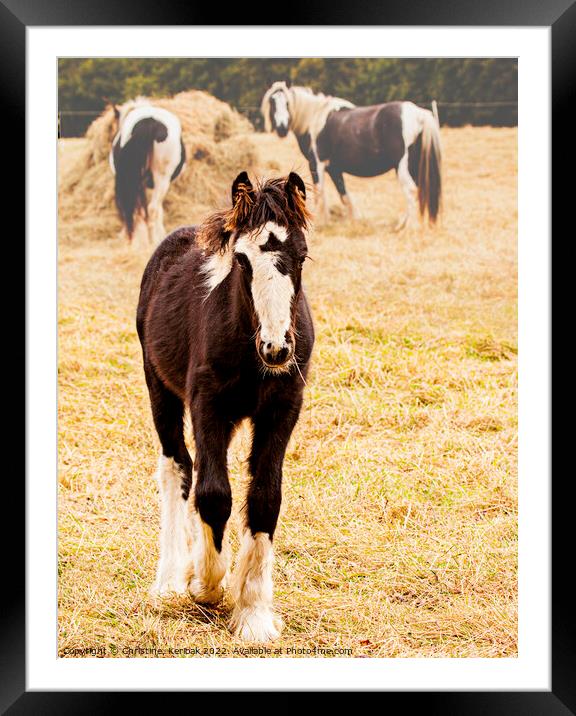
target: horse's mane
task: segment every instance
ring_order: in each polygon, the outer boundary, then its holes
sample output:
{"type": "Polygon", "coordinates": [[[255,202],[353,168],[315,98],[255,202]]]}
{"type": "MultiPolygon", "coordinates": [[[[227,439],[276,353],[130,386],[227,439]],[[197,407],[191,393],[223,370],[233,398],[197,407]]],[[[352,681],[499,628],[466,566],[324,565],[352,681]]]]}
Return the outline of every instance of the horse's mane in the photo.
{"type": "Polygon", "coordinates": [[[334,111],[346,108],[354,108],[354,104],[342,98],[324,94],[320,92],[315,93],[307,87],[293,86],[289,90],[292,94],[291,125],[294,132],[298,134],[308,131],[314,138],[323,127],[329,114],[334,111]]]}
{"type": "Polygon", "coordinates": [[[240,234],[254,231],[269,221],[285,227],[295,225],[301,228],[306,228],[311,217],[306,207],[304,196],[298,191],[288,194],[285,188],[287,178],[275,178],[257,183],[252,192],[246,191],[241,199],[232,208],[212,213],[197,230],[197,244],[207,253],[224,252],[232,237],[240,234]]]}

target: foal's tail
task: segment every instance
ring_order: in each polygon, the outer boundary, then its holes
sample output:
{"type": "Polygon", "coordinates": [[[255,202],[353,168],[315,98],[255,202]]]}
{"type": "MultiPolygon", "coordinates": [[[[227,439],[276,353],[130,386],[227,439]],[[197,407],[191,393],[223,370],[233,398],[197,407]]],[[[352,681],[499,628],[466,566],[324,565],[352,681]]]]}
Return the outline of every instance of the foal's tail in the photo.
{"type": "Polygon", "coordinates": [[[129,239],[132,238],[136,214],[141,211],[147,220],[146,186],[150,186],[151,178],[149,169],[154,141],[163,141],[167,135],[167,129],[164,124],[152,118],[144,118],[135,124],[130,138],[124,146],[115,148],[114,154],[115,176],[115,199],[119,214],[126,227],[129,239]]]}
{"type": "Polygon", "coordinates": [[[430,221],[435,223],[441,207],[442,187],[442,164],[439,124],[436,103],[433,102],[433,112],[423,111],[423,129],[421,135],[421,148],[418,172],[418,194],[420,213],[422,217],[427,210],[430,221]]]}

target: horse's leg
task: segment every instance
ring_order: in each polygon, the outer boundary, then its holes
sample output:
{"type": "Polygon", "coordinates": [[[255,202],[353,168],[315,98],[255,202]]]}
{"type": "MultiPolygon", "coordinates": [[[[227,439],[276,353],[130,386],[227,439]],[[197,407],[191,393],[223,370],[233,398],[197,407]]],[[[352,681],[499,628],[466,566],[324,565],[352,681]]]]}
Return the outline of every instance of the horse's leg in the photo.
{"type": "Polygon", "coordinates": [[[131,243],[134,248],[137,249],[146,245],[146,240],[148,236],[148,224],[143,211],[139,211],[135,213],[134,220],[134,226],[131,243]]]}
{"type": "Polygon", "coordinates": [[[394,228],[395,231],[399,231],[407,225],[410,226],[413,222],[416,213],[417,201],[417,186],[412,177],[409,171],[408,158],[408,151],[406,151],[399,163],[397,169],[397,175],[398,179],[407,201],[407,209],[405,214],[398,222],[394,228]]]}
{"type": "Polygon", "coordinates": [[[148,231],[149,241],[152,245],[156,245],[164,238],[165,234],[163,219],[163,202],[169,188],[170,182],[170,177],[164,173],[154,172],[153,177],[154,186],[148,206],[148,231]]]}
{"type": "Polygon", "coordinates": [[[276,526],[281,502],[282,465],[288,441],[298,417],[301,401],[295,405],[290,403],[280,404],[276,401],[274,405],[256,415],[253,420],[253,441],[249,464],[251,479],[247,499],[247,523],[241,545],[233,580],[233,593],[235,605],[231,620],[231,627],[235,635],[246,641],[272,641],[279,637],[282,627],[282,620],[273,612],[273,584],[272,579],[273,557],[272,540],[276,526]]]}
{"type": "Polygon", "coordinates": [[[192,528],[189,510],[189,495],[192,477],[192,462],[184,442],[183,429],[183,402],[167,389],[157,377],[149,363],[145,360],[145,373],[149,391],[154,421],[162,447],[157,474],[161,498],[160,556],[157,571],[156,580],[151,590],[153,594],[164,595],[171,593],[186,593],[192,570],[192,528]]]}
{"type": "Polygon", "coordinates": [[[232,424],[214,413],[207,401],[196,400],[192,406],[192,415],[196,453],[195,460],[195,495],[193,560],[194,564],[194,574],[190,584],[190,589],[196,601],[204,603],[217,603],[222,595],[222,588],[229,564],[229,550],[225,534],[226,525],[231,512],[232,499],[227,470],[227,450],[232,432],[232,424]]]}
{"type": "Polygon", "coordinates": [[[325,184],[325,165],[318,161],[318,175],[319,181],[317,187],[318,188],[317,195],[317,199],[319,210],[319,215],[322,222],[326,223],[328,220],[328,209],[326,201],[325,184]]]}
{"type": "Polygon", "coordinates": [[[326,222],[327,218],[327,211],[325,198],[324,181],[325,166],[318,159],[314,150],[311,149],[308,157],[310,170],[314,186],[314,209],[317,219],[322,222],[326,222]]]}
{"type": "Polygon", "coordinates": [[[131,241],[131,237],[129,236],[127,228],[124,222],[123,221],[120,229],[118,233],[118,239],[122,241],[125,245],[130,245],[131,241]]]}
{"type": "Polygon", "coordinates": [[[351,220],[355,218],[355,211],[347,192],[343,176],[340,170],[330,166],[328,166],[327,171],[336,187],[342,202],[347,209],[349,219],[351,220]]]}

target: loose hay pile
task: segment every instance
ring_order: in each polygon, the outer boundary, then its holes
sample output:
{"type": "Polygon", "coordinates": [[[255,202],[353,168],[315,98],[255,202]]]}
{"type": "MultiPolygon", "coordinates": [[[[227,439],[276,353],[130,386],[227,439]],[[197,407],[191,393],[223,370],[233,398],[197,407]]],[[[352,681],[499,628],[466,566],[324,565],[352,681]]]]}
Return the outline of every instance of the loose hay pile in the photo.
{"type": "MultiPolygon", "coordinates": [[[[202,91],[186,91],[169,98],[152,99],[153,104],[173,112],[180,119],[187,156],[187,162],[180,176],[172,183],[164,205],[166,230],[171,230],[179,225],[198,221],[209,211],[227,201],[230,184],[239,171],[252,169],[255,159],[255,152],[250,136],[253,129],[249,121],[234,110],[229,105],[202,91]]],[[[59,210],[60,240],[82,241],[88,238],[109,238],[116,235],[121,227],[114,203],[114,180],[108,159],[113,138],[117,130],[112,107],[108,107],[88,128],[85,139],[77,141],[72,162],[68,161],[65,167],[60,162],[59,193],[59,210]]]]}

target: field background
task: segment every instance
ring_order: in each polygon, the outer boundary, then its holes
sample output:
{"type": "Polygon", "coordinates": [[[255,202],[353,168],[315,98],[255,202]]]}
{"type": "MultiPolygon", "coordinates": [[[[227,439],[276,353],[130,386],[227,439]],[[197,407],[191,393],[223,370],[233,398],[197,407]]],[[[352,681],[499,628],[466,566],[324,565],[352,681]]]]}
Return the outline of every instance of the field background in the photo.
{"type": "MultiPolygon", "coordinates": [[[[354,225],[342,220],[335,189],[328,187],[333,220],[311,232],[305,282],[318,333],[304,407],[286,456],[282,513],[275,539],[275,602],[286,623],[279,647],[351,649],[354,657],[507,657],[517,655],[517,131],[513,128],[442,128],[445,157],[445,213],[439,228],[395,235],[389,228],[405,207],[393,173],[374,179],[346,179],[361,217],[354,225]]],[[[61,218],[59,253],[59,649],[62,656],[74,649],[105,648],[108,656],[125,648],[233,648],[240,645],[226,629],[229,602],[210,610],[186,600],[152,603],[147,596],[158,556],[159,504],[154,474],[159,450],[148,403],[135,324],[139,284],[149,251],[129,249],[116,236],[119,226],[112,210],[76,224],[61,218]]],[[[262,172],[295,170],[311,180],[294,138],[254,134],[262,172]]],[[[237,545],[238,510],[246,480],[247,434],[241,429],[228,454],[235,506],[231,522],[233,546],[237,545]]],[[[60,140],[60,173],[64,172],[85,139],[60,140]]],[[[188,222],[202,221],[207,207],[198,207],[188,222]]]]}

